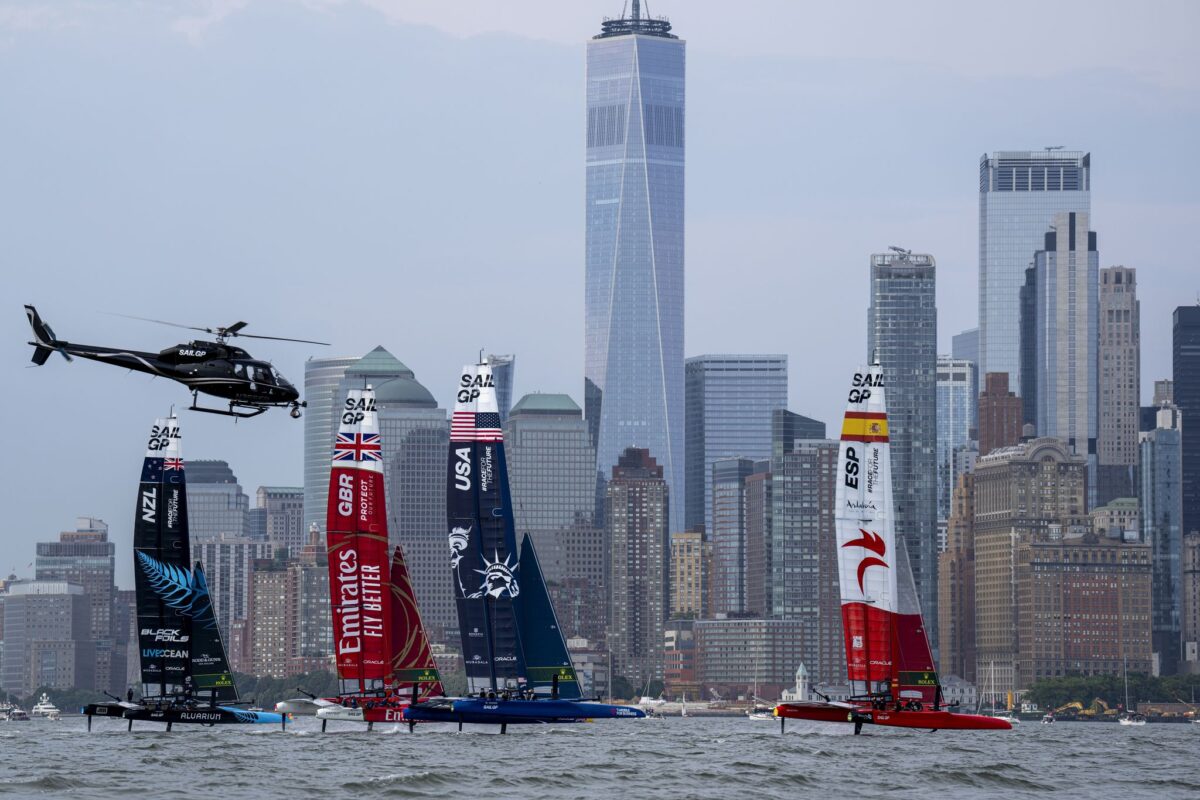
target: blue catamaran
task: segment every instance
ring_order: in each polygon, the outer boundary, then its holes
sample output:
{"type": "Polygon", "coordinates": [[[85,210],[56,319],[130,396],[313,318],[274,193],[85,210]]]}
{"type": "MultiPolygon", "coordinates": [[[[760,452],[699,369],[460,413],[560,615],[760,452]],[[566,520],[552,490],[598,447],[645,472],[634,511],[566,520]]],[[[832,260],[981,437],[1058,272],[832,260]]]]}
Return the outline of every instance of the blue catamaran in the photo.
{"type": "Polygon", "coordinates": [[[403,714],[407,722],[452,722],[500,725],[502,734],[509,724],[574,722],[610,718],[633,718],[645,716],[639,708],[584,701],[531,540],[526,536],[518,557],[502,435],[492,374],[488,364],[464,366],[452,420],[448,474],[448,518],[451,565],[469,694],[459,698],[436,698],[412,704],[403,714]]]}

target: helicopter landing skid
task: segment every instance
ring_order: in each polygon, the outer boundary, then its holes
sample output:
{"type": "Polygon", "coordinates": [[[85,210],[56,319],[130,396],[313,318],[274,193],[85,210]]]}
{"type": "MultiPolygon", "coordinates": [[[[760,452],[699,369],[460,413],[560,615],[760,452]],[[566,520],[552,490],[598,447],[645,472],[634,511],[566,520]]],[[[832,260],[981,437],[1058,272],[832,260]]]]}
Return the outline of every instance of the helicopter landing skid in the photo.
{"type": "Polygon", "coordinates": [[[193,404],[188,409],[201,412],[234,417],[240,419],[254,418],[268,410],[267,406],[248,405],[236,403],[231,401],[228,410],[214,408],[202,407],[197,404],[197,397],[193,394],[193,404]],[[246,411],[237,411],[236,408],[253,409],[246,411]]]}

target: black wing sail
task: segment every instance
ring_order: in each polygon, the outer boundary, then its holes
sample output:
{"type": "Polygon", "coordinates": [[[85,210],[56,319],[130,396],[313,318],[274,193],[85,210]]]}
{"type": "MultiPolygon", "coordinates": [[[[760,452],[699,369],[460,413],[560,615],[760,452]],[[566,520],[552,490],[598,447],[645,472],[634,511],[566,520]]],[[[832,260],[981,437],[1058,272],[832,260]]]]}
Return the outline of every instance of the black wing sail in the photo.
{"type": "Polygon", "coordinates": [[[556,677],[558,698],[572,700],[581,699],[580,685],[555,613],[531,538],[527,533],[522,542],[519,569],[522,590],[516,599],[520,636],[529,684],[540,697],[552,695],[556,677]]]}
{"type": "Polygon", "coordinates": [[[469,691],[473,693],[524,685],[524,671],[512,599],[520,592],[516,576],[515,539],[494,389],[489,367],[470,365],[463,368],[452,424],[448,471],[447,504],[452,574],[469,691]]]}
{"type": "Polygon", "coordinates": [[[143,465],[135,512],[134,553],[135,587],[143,696],[168,695],[180,692],[190,669],[189,659],[191,582],[189,572],[190,555],[186,521],[186,494],[178,421],[171,417],[157,419],[150,435],[143,465]]]}
{"type": "Polygon", "coordinates": [[[190,667],[194,690],[198,699],[218,702],[239,700],[238,695],[220,633],[202,565],[197,561],[192,572],[191,589],[191,626],[192,634],[190,667]]]}

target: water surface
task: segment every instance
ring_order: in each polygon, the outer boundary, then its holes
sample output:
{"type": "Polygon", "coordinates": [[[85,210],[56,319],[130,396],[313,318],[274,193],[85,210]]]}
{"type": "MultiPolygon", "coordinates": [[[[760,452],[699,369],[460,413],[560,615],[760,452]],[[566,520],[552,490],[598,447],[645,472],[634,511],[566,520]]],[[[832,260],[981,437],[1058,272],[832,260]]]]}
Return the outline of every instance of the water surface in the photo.
{"type": "Polygon", "coordinates": [[[849,727],[791,721],[781,737],[777,723],[739,718],[675,718],[551,726],[511,726],[506,736],[478,726],[459,734],[453,726],[423,725],[413,735],[400,726],[379,726],[371,733],[348,723],[332,723],[323,736],[315,719],[300,718],[284,733],[269,726],[177,727],[168,735],[160,724],[138,723],[131,735],[120,720],[97,720],[90,735],[82,718],[68,717],[59,722],[0,723],[0,797],[145,798],[451,798],[591,798],[736,798],[1004,798],[1051,795],[1057,798],[1141,798],[1200,797],[1200,724],[1151,724],[1137,728],[1097,723],[1025,724],[1013,732],[915,732],[867,729],[856,738],[849,727]]]}

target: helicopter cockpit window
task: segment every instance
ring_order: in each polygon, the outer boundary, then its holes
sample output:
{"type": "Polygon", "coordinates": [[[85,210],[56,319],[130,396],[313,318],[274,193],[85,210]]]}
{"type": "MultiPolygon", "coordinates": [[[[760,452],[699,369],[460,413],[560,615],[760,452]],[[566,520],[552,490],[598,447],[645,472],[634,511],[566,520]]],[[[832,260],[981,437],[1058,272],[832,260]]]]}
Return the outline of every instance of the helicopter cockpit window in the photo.
{"type": "Polygon", "coordinates": [[[239,362],[234,365],[234,373],[237,377],[241,378],[245,378],[245,366],[239,362]]]}

